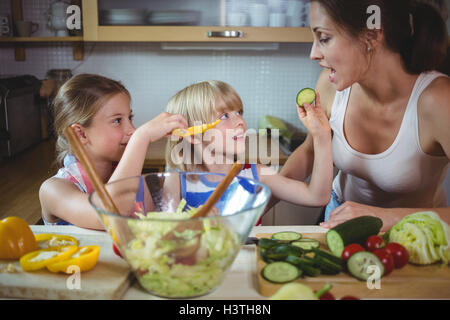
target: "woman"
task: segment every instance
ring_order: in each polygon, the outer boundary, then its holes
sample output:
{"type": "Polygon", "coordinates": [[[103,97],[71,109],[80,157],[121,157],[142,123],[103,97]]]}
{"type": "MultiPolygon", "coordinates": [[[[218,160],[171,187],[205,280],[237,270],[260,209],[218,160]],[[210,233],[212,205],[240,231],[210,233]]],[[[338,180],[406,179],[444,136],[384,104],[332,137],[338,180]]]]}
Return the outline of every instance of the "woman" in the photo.
{"type": "MultiPolygon", "coordinates": [[[[310,23],[314,36],[310,59],[317,60],[324,69],[318,80],[317,89],[321,96],[321,103],[329,119],[333,135],[333,161],[339,172],[333,182],[332,198],[326,209],[324,227],[330,228],[347,220],[362,215],[377,216],[383,220],[383,231],[387,230],[406,215],[423,210],[432,210],[438,213],[446,222],[450,224],[450,207],[445,207],[446,203],[442,182],[447,172],[450,154],[450,80],[446,75],[434,71],[445,59],[448,35],[443,20],[432,7],[424,4],[413,5],[408,0],[312,0],[310,12],[310,23]],[[374,4],[379,8],[380,29],[369,28],[377,21],[376,12],[366,10],[374,4]]],[[[312,141],[309,135],[305,142],[292,154],[280,173],[290,178],[305,179],[310,175],[314,157],[312,141]]]]}

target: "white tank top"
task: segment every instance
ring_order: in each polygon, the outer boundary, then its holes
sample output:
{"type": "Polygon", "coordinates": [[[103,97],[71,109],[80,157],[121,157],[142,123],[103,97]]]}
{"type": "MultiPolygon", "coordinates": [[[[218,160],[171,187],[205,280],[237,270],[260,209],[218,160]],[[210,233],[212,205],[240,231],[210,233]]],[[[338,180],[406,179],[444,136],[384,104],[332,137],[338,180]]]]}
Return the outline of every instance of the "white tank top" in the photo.
{"type": "Polygon", "coordinates": [[[416,81],[409,100],[398,134],[393,143],[388,149],[379,154],[363,154],[353,149],[348,143],[344,134],[343,125],[351,87],[337,92],[331,109],[330,125],[333,131],[332,148],[334,164],[340,170],[333,182],[333,189],[342,201],[352,201],[368,205],[388,208],[397,207],[424,208],[446,206],[446,201],[443,181],[447,172],[449,161],[445,156],[440,157],[427,155],[422,151],[419,140],[417,108],[418,98],[427,86],[438,77],[447,75],[436,72],[427,72],[420,75],[416,81]]]}

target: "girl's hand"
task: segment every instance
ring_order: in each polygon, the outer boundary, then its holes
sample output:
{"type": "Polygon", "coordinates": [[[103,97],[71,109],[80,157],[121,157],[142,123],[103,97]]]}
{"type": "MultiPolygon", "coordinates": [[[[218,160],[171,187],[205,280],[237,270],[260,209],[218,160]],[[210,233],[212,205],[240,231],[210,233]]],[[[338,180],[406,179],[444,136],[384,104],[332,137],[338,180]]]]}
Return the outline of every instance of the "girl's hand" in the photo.
{"type": "Polygon", "coordinates": [[[180,128],[181,129],[187,129],[188,125],[186,118],[180,114],[174,114],[163,112],[137,129],[141,129],[145,131],[150,143],[158,140],[164,137],[168,137],[174,129],[180,128]]]}
{"type": "Polygon", "coordinates": [[[321,106],[320,101],[320,96],[318,92],[317,93],[315,105],[305,104],[303,108],[297,105],[297,110],[299,118],[310,134],[314,137],[321,137],[323,136],[327,137],[331,134],[331,130],[328,119],[325,114],[321,106]]]}

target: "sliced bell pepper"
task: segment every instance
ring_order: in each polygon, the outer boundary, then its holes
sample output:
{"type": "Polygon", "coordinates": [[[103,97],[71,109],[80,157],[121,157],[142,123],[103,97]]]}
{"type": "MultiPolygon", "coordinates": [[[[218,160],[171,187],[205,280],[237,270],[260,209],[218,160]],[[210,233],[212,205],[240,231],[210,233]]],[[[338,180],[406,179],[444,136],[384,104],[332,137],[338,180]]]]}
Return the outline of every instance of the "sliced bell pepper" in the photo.
{"type": "Polygon", "coordinates": [[[46,266],[48,270],[55,273],[60,272],[71,274],[69,267],[75,265],[79,267],[81,272],[88,271],[96,266],[100,251],[100,247],[96,245],[89,245],[87,246],[83,246],[78,248],[76,252],[72,254],[72,256],[65,260],[60,261],[46,266]]]}
{"type": "Polygon", "coordinates": [[[0,221],[0,259],[18,259],[25,254],[38,249],[34,235],[26,221],[18,217],[9,217],[0,221]]]}
{"type": "Polygon", "coordinates": [[[61,246],[59,247],[52,247],[44,249],[33,251],[25,255],[20,258],[20,265],[24,271],[33,271],[41,269],[47,266],[47,265],[55,263],[59,261],[65,260],[73,255],[77,251],[78,247],[76,246],[61,246]]]}
{"type": "Polygon", "coordinates": [[[203,133],[208,130],[215,127],[215,126],[222,120],[218,119],[216,121],[212,123],[195,126],[190,127],[185,130],[180,129],[176,129],[172,131],[172,135],[176,136],[180,136],[182,137],[203,133]]]}
{"type": "Polygon", "coordinates": [[[71,236],[66,235],[54,234],[37,234],[36,236],[35,234],[35,239],[38,244],[38,247],[44,249],[44,248],[55,247],[73,245],[77,246],[79,244],[78,243],[77,239],[71,236]]]}

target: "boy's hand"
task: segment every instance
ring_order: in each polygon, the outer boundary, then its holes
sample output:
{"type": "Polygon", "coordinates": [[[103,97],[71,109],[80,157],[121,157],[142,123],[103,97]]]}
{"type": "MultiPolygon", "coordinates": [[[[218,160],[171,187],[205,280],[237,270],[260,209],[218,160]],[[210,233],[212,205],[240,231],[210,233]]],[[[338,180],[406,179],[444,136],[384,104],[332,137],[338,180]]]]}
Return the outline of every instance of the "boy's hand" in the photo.
{"type": "Polygon", "coordinates": [[[174,114],[163,112],[151,120],[146,123],[142,126],[145,130],[150,140],[150,143],[158,140],[164,137],[168,137],[174,129],[178,128],[185,129],[189,126],[186,119],[183,115],[179,114],[174,114]]]}
{"type": "Polygon", "coordinates": [[[314,137],[327,137],[331,134],[331,130],[328,119],[325,114],[321,106],[320,101],[320,96],[318,92],[317,92],[315,104],[316,105],[304,104],[304,108],[297,105],[297,110],[299,118],[310,134],[314,137]]]}

